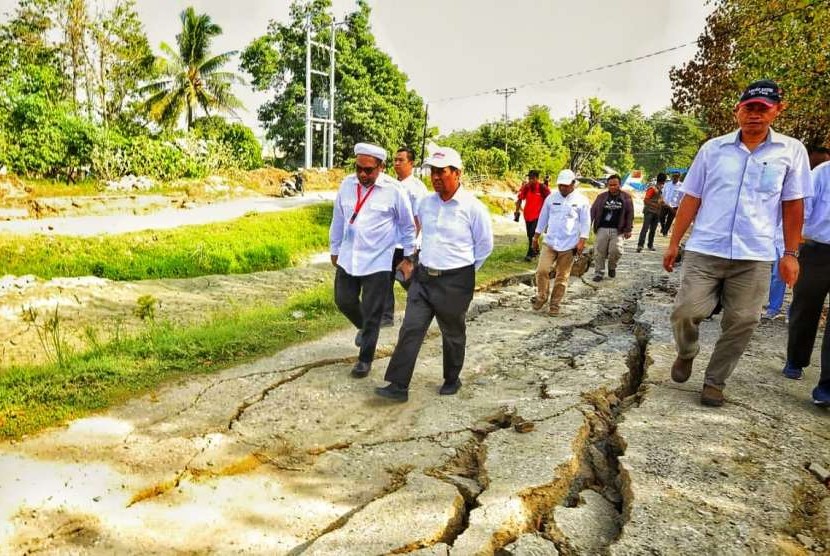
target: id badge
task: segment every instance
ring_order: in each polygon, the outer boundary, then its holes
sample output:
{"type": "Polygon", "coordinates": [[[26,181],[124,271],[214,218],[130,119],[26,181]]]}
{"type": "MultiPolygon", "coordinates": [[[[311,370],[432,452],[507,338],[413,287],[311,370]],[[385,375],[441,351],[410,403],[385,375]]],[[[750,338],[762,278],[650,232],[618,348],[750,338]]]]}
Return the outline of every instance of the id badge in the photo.
{"type": "Polygon", "coordinates": [[[345,237],[345,241],[350,243],[352,242],[354,237],[354,232],[353,227],[352,225],[348,225],[347,224],[344,239],[345,237]]]}

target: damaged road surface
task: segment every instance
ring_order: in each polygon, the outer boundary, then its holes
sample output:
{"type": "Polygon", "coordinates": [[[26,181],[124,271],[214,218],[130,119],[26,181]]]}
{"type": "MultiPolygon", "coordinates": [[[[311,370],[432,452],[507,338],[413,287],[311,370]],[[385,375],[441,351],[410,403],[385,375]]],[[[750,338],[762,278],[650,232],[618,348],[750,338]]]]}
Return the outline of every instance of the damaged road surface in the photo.
{"type": "MultiPolygon", "coordinates": [[[[470,311],[464,385],[456,396],[439,396],[441,365],[440,335],[432,332],[424,343],[407,404],[392,405],[375,396],[397,331],[384,329],[372,375],[361,381],[348,376],[356,355],[349,329],[243,366],[177,383],[100,415],[0,447],[0,553],[111,554],[565,554],[820,554],[830,549],[828,490],[806,466],[830,467],[830,417],[807,401],[813,370],[802,383],[780,377],[786,329],[780,321],[763,325],[730,383],[724,409],[701,408],[696,401],[703,371],[697,367],[690,383],[675,386],[667,376],[673,353],[667,315],[679,277],[660,273],[658,255],[626,256],[617,279],[594,286],[574,279],[559,318],[530,311],[531,285],[520,282],[496,286],[477,296],[470,311]]],[[[719,324],[718,319],[703,324],[704,345],[710,345],[719,324]]]]}

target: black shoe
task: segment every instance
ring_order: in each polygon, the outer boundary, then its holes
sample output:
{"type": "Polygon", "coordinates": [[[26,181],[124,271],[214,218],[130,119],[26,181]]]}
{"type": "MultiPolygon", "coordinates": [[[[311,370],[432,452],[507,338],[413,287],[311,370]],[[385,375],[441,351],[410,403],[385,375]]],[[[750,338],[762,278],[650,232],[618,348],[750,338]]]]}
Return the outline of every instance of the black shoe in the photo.
{"type": "Polygon", "coordinates": [[[359,348],[362,347],[362,330],[358,330],[356,334],[354,342],[355,342],[355,346],[359,348]]]}
{"type": "Polygon", "coordinates": [[[649,246],[648,249],[650,251],[656,251],[656,250],[653,246],[649,246]]]}
{"type": "Polygon", "coordinates": [[[377,395],[385,398],[399,402],[404,402],[408,401],[408,389],[394,383],[391,383],[384,387],[377,387],[375,391],[377,395]]]}
{"type": "Polygon", "coordinates": [[[528,262],[532,261],[532,257],[531,255],[527,255],[524,257],[524,261],[527,262],[528,262]]]}
{"type": "Polygon", "coordinates": [[[616,270],[614,269],[609,269],[608,272],[608,277],[611,278],[615,278],[616,274],[616,270]]]}
{"type": "Polygon", "coordinates": [[[388,318],[384,318],[381,320],[380,327],[383,328],[390,327],[394,326],[394,320],[393,316],[388,318]]]}
{"type": "Polygon", "coordinates": [[[636,249],[637,254],[638,253],[642,252],[643,249],[642,246],[638,246],[636,249]]]}
{"type": "Polygon", "coordinates": [[[461,380],[457,380],[453,382],[446,382],[440,387],[439,392],[440,395],[452,395],[456,394],[462,385],[461,380]]]}
{"type": "MultiPolygon", "coordinates": [[[[593,275],[595,276],[591,279],[595,282],[599,282],[603,280],[603,276],[601,275],[593,275]]],[[[610,272],[609,275],[610,277],[610,272]]]]}
{"type": "Polygon", "coordinates": [[[354,366],[351,371],[351,375],[356,378],[365,378],[370,373],[371,369],[371,363],[364,362],[359,360],[354,366]]]}

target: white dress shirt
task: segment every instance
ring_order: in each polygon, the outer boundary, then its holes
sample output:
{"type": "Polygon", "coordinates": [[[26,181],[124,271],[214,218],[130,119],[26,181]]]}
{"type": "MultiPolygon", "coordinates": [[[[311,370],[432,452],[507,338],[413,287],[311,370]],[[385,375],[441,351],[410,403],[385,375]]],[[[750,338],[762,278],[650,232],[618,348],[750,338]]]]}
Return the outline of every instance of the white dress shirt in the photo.
{"type": "Polygon", "coordinates": [[[360,184],[353,173],[344,179],[340,186],[335,200],[330,231],[330,253],[338,256],[337,264],[351,276],[364,276],[383,271],[391,271],[393,254],[397,240],[402,243],[405,255],[414,254],[415,232],[414,219],[409,201],[396,180],[384,174],[380,175],[370,192],[360,184]],[[349,222],[356,209],[359,187],[361,191],[361,197],[366,198],[353,223],[349,222]]]}
{"type": "Polygon", "coordinates": [[[535,233],[544,234],[543,242],[555,251],[565,251],[575,248],[580,238],[589,238],[591,220],[590,213],[590,202],[583,194],[575,190],[570,193],[567,197],[563,197],[558,189],[546,198],[539,217],[535,233]]]}
{"type": "Polygon", "coordinates": [[[813,197],[805,200],[805,221],[802,235],[807,239],[826,244],[830,244],[830,162],[824,162],[812,170],[813,197]]]}
{"type": "Polygon", "coordinates": [[[493,236],[490,216],[487,209],[473,194],[460,186],[452,198],[445,203],[436,192],[420,200],[417,215],[422,227],[422,246],[419,257],[420,264],[430,268],[445,270],[460,268],[474,264],[477,271],[493,250],[493,236]]]}
{"type": "MultiPolygon", "coordinates": [[[[413,215],[417,214],[418,205],[422,199],[428,195],[429,193],[424,183],[412,174],[405,179],[398,181],[410,202],[413,215]]],[[[420,235],[416,240],[416,248],[420,248],[420,235]]],[[[399,242],[396,246],[396,248],[401,248],[404,246],[399,242]]]]}
{"type": "Polygon", "coordinates": [[[666,183],[663,189],[663,199],[668,206],[672,208],[678,208],[682,195],[681,189],[684,182],[680,181],[676,183],[670,181],[666,183]]]}
{"type": "Polygon", "coordinates": [[[742,142],[738,131],[710,140],[703,145],[697,154],[683,183],[681,193],[702,199],[686,249],[708,255],[737,260],[772,261],[776,259],[775,242],[776,229],[781,227],[781,202],[811,197],[811,188],[808,158],[805,147],[798,141],[770,129],[766,141],[750,152],[742,142]]]}

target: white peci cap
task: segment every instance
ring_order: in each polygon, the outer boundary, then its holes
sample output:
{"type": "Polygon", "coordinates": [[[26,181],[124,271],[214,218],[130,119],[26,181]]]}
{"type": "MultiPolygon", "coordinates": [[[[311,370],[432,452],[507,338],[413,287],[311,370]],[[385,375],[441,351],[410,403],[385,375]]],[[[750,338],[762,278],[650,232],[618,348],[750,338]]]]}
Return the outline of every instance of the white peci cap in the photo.
{"type": "Polygon", "coordinates": [[[385,163],[387,157],[387,153],[385,149],[376,145],[368,143],[357,143],[354,148],[354,155],[366,155],[371,156],[385,163]]]}

